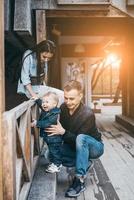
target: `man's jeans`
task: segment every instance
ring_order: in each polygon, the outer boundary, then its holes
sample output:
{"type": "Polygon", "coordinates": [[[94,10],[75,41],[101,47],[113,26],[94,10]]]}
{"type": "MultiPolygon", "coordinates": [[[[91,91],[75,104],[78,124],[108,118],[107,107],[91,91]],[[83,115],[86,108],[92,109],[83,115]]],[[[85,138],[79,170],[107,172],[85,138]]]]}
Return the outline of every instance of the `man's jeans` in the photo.
{"type": "Polygon", "coordinates": [[[88,167],[91,165],[91,159],[95,159],[100,157],[103,154],[104,150],[104,144],[100,141],[98,141],[89,135],[81,134],[77,136],[76,141],[76,151],[72,149],[71,148],[69,145],[64,143],[62,147],[62,163],[64,166],[71,167],[75,166],[75,168],[76,176],[81,177],[81,176],[85,178],[88,167]]]}

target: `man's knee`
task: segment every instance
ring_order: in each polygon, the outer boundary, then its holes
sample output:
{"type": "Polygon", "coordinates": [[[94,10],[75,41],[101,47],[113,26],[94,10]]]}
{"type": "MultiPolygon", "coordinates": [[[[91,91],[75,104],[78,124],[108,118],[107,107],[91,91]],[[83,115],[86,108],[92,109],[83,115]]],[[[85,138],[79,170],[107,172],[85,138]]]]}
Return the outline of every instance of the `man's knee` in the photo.
{"type": "Polygon", "coordinates": [[[79,134],[76,139],[76,145],[83,145],[85,142],[85,134],[79,134]]]}

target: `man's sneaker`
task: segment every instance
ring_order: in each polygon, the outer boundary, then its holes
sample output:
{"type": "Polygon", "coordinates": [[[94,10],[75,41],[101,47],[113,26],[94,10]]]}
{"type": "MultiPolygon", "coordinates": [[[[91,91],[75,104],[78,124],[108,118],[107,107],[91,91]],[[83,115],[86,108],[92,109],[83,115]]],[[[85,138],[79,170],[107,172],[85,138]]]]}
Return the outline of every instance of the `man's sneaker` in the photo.
{"type": "Polygon", "coordinates": [[[69,198],[74,197],[75,197],[79,196],[81,192],[85,191],[85,183],[80,181],[80,179],[76,177],[75,177],[72,184],[68,189],[65,194],[65,197],[71,197],[69,198]]]}
{"type": "Polygon", "coordinates": [[[60,170],[62,166],[63,165],[60,165],[58,166],[53,163],[51,163],[51,165],[50,163],[45,171],[51,173],[60,172],[60,170]]]}

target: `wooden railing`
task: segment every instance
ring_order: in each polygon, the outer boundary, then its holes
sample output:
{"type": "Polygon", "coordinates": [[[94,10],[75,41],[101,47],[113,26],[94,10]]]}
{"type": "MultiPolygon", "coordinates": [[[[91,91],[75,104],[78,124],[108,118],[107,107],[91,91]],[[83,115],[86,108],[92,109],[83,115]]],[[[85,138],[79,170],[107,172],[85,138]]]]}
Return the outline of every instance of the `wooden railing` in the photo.
{"type": "Polygon", "coordinates": [[[41,144],[37,128],[31,128],[31,119],[35,119],[38,112],[37,108],[33,101],[30,100],[23,103],[11,110],[4,113],[3,116],[3,123],[4,127],[3,134],[3,170],[4,184],[3,182],[4,198],[6,200],[25,200],[28,194],[34,173],[37,161],[39,156],[41,144]]]}

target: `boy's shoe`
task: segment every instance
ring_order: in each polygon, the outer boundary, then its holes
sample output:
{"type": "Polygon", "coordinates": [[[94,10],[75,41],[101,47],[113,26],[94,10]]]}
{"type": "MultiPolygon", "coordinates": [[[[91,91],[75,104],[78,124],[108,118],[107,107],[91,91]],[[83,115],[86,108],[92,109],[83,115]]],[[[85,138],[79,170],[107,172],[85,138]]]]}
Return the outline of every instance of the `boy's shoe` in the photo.
{"type": "Polygon", "coordinates": [[[65,197],[70,197],[70,198],[79,196],[81,192],[85,191],[85,182],[81,182],[79,178],[75,177],[72,184],[68,189],[65,194],[65,197]]]}
{"type": "Polygon", "coordinates": [[[50,163],[45,171],[51,173],[60,172],[60,170],[62,166],[63,165],[60,165],[58,166],[53,163],[51,163],[51,165],[50,163]]]}

